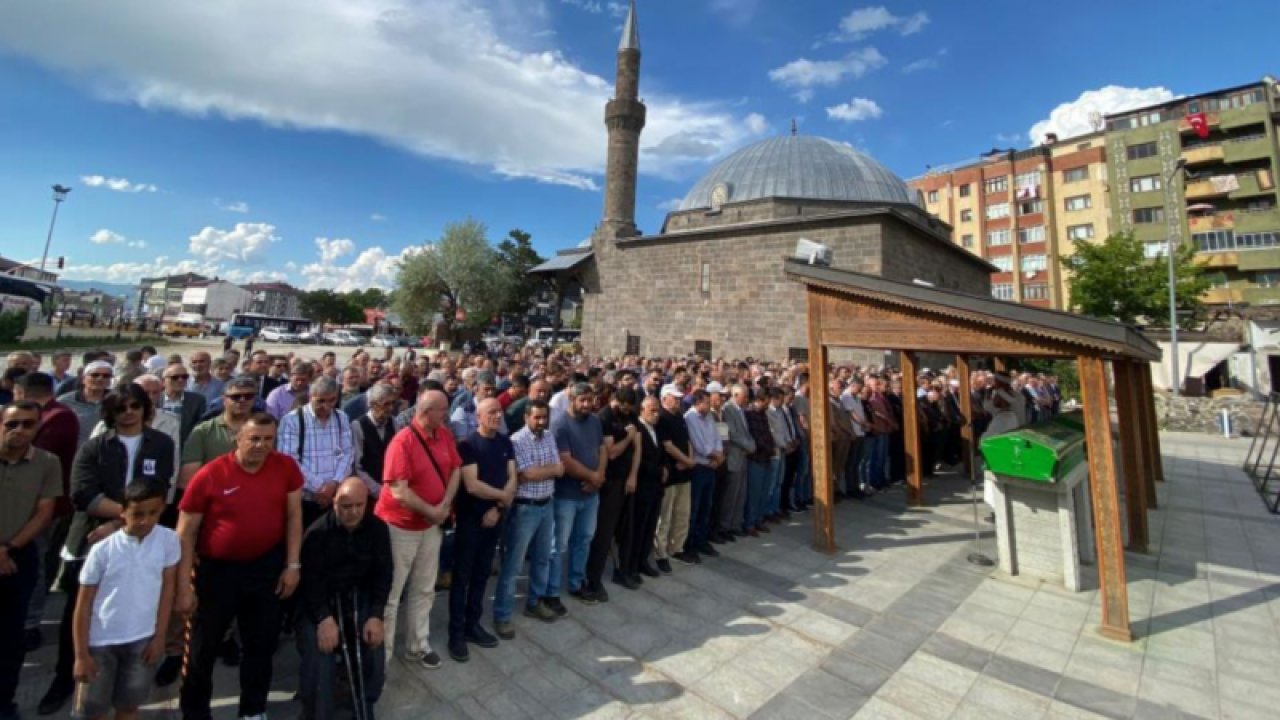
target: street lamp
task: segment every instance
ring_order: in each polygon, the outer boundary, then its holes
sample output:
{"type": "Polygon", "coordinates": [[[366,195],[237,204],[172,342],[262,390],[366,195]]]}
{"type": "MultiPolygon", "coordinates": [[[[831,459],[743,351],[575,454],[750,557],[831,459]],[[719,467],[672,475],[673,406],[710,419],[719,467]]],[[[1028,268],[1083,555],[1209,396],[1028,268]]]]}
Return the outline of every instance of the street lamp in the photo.
{"type": "MultiPolygon", "coordinates": [[[[1176,278],[1174,252],[1174,235],[1170,232],[1167,239],[1167,255],[1170,314],[1170,348],[1171,352],[1170,373],[1170,389],[1174,397],[1180,395],[1180,380],[1178,354],[1177,318],[1176,297],[1176,278]]],[[[1174,175],[1185,171],[1186,159],[1179,158],[1172,169],[1165,175],[1165,184],[1168,188],[1174,175]]],[[[1181,198],[1177,198],[1177,202],[1181,202],[1181,198]]]]}
{"type": "Polygon", "coordinates": [[[59,206],[65,199],[71,188],[63,186],[59,184],[52,185],[54,203],[55,203],[52,216],[40,265],[40,271],[44,273],[52,236],[56,220],[59,206]]]}

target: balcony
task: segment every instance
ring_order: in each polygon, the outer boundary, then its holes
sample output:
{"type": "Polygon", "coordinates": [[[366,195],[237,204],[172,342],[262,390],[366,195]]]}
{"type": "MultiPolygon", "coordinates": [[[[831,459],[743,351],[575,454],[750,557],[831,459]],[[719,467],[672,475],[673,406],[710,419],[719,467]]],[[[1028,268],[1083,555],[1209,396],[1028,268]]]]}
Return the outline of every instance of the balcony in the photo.
{"type": "Polygon", "coordinates": [[[1238,288],[1222,287],[1224,288],[1211,288],[1204,293],[1201,297],[1201,301],[1206,304],[1213,305],[1218,305],[1237,304],[1243,301],[1244,292],[1238,288]]]}
{"type": "Polygon", "coordinates": [[[1205,269],[1212,269],[1235,268],[1238,264],[1238,253],[1234,251],[1227,251],[1223,252],[1202,252],[1198,253],[1193,257],[1196,264],[1205,269]]]}
{"type": "Polygon", "coordinates": [[[1235,108],[1219,111],[1219,123],[1223,131],[1267,122],[1268,110],[1265,103],[1255,103],[1241,108],[1235,108]]]}
{"type": "Polygon", "coordinates": [[[1255,306],[1262,305],[1273,305],[1280,304],[1280,288],[1274,287],[1248,287],[1243,289],[1243,300],[1255,306]]]}
{"type": "Polygon", "coordinates": [[[1273,208],[1271,209],[1251,212],[1247,211],[1236,211],[1235,216],[1235,230],[1236,234],[1243,233],[1273,231],[1280,230],[1280,210],[1273,208]]]}
{"type": "Polygon", "coordinates": [[[1188,218],[1188,222],[1189,228],[1192,233],[1203,232],[1222,229],[1234,229],[1235,219],[1233,212],[1225,212],[1212,215],[1200,216],[1192,216],[1188,218]]]}
{"type": "Polygon", "coordinates": [[[1242,271],[1251,271],[1280,269],[1280,248],[1265,248],[1239,251],[1238,268],[1242,271]]]}
{"type": "Polygon", "coordinates": [[[1185,185],[1185,197],[1188,199],[1202,199],[1207,198],[1220,197],[1228,195],[1230,191],[1216,189],[1210,180],[1197,180],[1189,182],[1185,185]]]}
{"type": "Polygon", "coordinates": [[[1213,143],[1194,146],[1183,150],[1181,156],[1187,166],[1200,165],[1215,162],[1221,162],[1224,158],[1224,151],[1222,145],[1217,143],[1213,143]]]}
{"type": "MultiPolygon", "coordinates": [[[[1220,125],[1220,114],[1217,112],[1206,112],[1205,115],[1207,127],[1212,129],[1220,125]]],[[[1184,116],[1178,122],[1178,126],[1180,133],[1186,134],[1195,132],[1189,120],[1189,116],[1184,116]]]]}
{"type": "Polygon", "coordinates": [[[1272,157],[1272,146],[1266,135],[1259,135],[1225,141],[1222,146],[1224,150],[1222,158],[1226,163],[1235,163],[1272,157]]]}
{"type": "Polygon", "coordinates": [[[1237,175],[1240,188],[1230,193],[1231,199],[1240,199],[1263,195],[1269,195],[1275,192],[1274,182],[1271,175],[1271,171],[1265,169],[1252,172],[1245,172],[1237,175]]]}

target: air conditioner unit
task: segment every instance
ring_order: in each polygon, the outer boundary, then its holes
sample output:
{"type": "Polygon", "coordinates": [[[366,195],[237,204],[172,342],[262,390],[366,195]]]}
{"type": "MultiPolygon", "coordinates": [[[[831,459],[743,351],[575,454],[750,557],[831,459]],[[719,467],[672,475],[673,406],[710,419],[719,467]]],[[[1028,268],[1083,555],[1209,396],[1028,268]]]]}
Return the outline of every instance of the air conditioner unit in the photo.
{"type": "Polygon", "coordinates": [[[832,252],[830,248],[822,244],[801,238],[797,243],[793,257],[812,265],[830,266],[832,261],[832,252]]]}

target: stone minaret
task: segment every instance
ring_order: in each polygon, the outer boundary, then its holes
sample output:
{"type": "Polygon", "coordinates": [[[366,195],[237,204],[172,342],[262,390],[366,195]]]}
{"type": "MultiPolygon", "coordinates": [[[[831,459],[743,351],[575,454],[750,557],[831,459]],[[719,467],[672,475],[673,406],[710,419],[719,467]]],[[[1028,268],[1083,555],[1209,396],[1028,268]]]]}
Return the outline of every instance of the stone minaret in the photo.
{"type": "Polygon", "coordinates": [[[635,221],[636,188],[640,134],[646,121],[646,107],[639,99],[639,81],[641,54],[635,5],[632,1],[624,26],[617,54],[617,72],[614,98],[607,103],[605,117],[608,134],[608,145],[603,228],[615,237],[626,237],[638,234],[635,221]]]}

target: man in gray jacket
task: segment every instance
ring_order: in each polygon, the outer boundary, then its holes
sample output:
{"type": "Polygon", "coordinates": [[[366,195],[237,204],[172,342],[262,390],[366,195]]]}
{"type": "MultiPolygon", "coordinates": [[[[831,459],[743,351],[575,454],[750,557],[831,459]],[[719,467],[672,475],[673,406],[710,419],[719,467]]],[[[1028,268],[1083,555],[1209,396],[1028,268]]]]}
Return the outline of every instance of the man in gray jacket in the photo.
{"type": "Polygon", "coordinates": [[[746,422],[744,410],[749,400],[747,390],[744,386],[736,384],[731,388],[731,401],[724,406],[723,418],[728,427],[728,439],[724,444],[726,456],[727,481],[720,516],[717,520],[720,531],[741,537],[746,491],[747,455],[756,451],[756,446],[746,422]]]}

